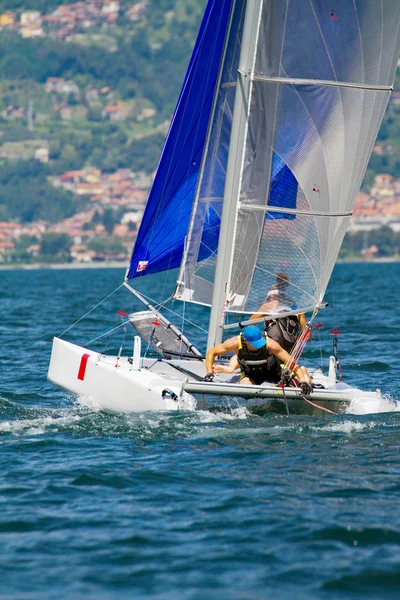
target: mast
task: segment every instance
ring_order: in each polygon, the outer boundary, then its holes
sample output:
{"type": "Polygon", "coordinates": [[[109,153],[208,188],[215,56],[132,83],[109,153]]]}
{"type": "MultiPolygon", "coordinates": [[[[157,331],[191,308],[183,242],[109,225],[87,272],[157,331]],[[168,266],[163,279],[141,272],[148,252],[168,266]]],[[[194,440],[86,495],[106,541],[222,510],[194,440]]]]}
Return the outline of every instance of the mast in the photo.
{"type": "Polygon", "coordinates": [[[247,3],[244,24],[234,107],[224,194],[216,268],[208,337],[207,348],[217,345],[222,339],[223,316],[227,293],[227,287],[232,266],[232,248],[235,237],[235,226],[242,176],[242,172],[250,99],[252,87],[251,74],[254,69],[256,55],[258,34],[262,8],[262,0],[252,0],[247,3]]]}

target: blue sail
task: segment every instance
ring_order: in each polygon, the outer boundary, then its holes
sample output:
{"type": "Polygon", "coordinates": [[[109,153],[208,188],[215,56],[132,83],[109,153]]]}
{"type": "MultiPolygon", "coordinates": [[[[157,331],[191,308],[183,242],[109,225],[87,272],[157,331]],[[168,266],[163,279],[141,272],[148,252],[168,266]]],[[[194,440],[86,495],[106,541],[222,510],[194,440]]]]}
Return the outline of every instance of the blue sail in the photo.
{"type": "MultiPolygon", "coordinates": [[[[296,209],[296,205],[298,188],[298,183],[292,172],[281,158],[274,151],[271,172],[271,176],[269,200],[265,220],[272,220],[283,219],[292,220],[296,218],[296,214],[276,212],[268,212],[268,207],[275,207],[291,209],[296,209]]],[[[204,225],[198,257],[197,261],[200,262],[208,258],[217,252],[219,238],[221,211],[222,213],[222,200],[208,205],[204,221],[204,225]]],[[[223,189],[221,189],[219,194],[223,195],[223,189]]]]}
{"type": "Polygon", "coordinates": [[[168,269],[176,268],[180,265],[191,214],[208,127],[230,13],[232,0],[209,0],[177,105],[172,120],[131,258],[127,278],[131,279],[146,273],[155,273],[168,269]]]}
{"type": "MultiPolygon", "coordinates": [[[[268,206],[273,207],[277,207],[291,209],[296,209],[296,204],[298,187],[298,183],[292,172],[281,158],[274,152],[273,156],[271,178],[271,189],[269,199],[268,206]]],[[[266,220],[287,219],[294,219],[297,215],[286,213],[273,212],[267,213],[266,220]]]]}

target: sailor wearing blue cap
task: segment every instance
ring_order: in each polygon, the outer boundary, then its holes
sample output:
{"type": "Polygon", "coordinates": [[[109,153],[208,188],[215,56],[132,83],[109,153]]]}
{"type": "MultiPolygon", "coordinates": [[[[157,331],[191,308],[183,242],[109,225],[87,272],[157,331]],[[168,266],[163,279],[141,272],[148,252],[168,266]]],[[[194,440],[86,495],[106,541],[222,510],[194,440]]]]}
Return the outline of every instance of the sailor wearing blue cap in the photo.
{"type": "Polygon", "coordinates": [[[298,379],[304,394],[310,394],[312,390],[310,377],[305,367],[301,367],[294,362],[288,353],[275,341],[262,332],[255,326],[250,325],[245,327],[239,336],[231,338],[207,351],[206,358],[206,368],[207,374],[203,381],[213,381],[215,372],[233,372],[237,367],[241,368],[240,383],[260,385],[265,381],[277,383],[282,379],[282,365],[288,365],[298,379]],[[215,357],[231,353],[236,356],[236,360],[232,360],[229,367],[213,366],[215,357]]]}

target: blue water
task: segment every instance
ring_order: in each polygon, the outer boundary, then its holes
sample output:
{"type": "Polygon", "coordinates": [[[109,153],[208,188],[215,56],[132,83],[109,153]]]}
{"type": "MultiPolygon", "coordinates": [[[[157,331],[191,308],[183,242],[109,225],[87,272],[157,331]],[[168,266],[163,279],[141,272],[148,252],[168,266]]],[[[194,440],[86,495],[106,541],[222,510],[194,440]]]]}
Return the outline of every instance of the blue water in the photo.
{"type": "MultiPolygon", "coordinates": [[[[14,599],[149,598],[158,600],[249,599],[400,598],[400,413],[393,399],[400,399],[399,368],[400,315],[397,296],[400,282],[400,264],[337,265],[327,296],[331,308],[320,314],[324,364],[331,351],[330,330],[335,326],[341,330],[339,350],[346,382],[372,389],[379,387],[386,396],[374,414],[351,414],[319,417],[270,415],[256,416],[233,404],[225,410],[159,414],[149,413],[110,416],[75,400],[45,381],[52,336],[61,332],[121,283],[124,269],[80,270],[0,271],[1,343],[0,374],[0,598],[14,599]]],[[[83,344],[115,321],[115,310],[128,308],[117,295],[116,307],[105,306],[67,334],[83,344]]],[[[317,333],[306,354],[307,362],[319,365],[321,352],[317,333]]]]}

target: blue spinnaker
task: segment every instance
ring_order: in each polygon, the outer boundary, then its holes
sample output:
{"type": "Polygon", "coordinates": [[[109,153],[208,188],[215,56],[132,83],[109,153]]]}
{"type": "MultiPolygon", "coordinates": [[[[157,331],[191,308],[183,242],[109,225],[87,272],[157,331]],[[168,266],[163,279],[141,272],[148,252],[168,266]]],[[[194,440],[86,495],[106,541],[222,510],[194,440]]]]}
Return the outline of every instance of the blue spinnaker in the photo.
{"type": "Polygon", "coordinates": [[[193,203],[214,96],[229,18],[232,0],[209,0],[168,134],[131,258],[128,279],[147,273],[154,273],[178,267],[181,261],[193,203]]]}
{"type": "MultiPolygon", "coordinates": [[[[266,210],[268,211],[268,207],[276,207],[290,209],[296,209],[298,183],[292,172],[277,154],[273,152],[269,200],[266,210]]],[[[217,252],[219,237],[220,223],[220,219],[222,208],[222,201],[210,204],[207,209],[199,252],[198,259],[199,263],[217,252]]],[[[291,220],[296,218],[295,214],[275,212],[266,212],[266,220],[286,219],[291,220]]]]}
{"type": "MultiPolygon", "coordinates": [[[[271,189],[269,199],[268,206],[292,209],[296,209],[296,203],[298,187],[298,183],[292,172],[281,158],[275,153],[273,153],[273,159],[271,177],[271,189]]],[[[271,212],[267,213],[266,220],[277,219],[294,219],[296,215],[288,213],[271,212]]]]}

